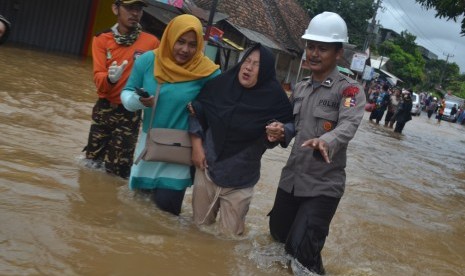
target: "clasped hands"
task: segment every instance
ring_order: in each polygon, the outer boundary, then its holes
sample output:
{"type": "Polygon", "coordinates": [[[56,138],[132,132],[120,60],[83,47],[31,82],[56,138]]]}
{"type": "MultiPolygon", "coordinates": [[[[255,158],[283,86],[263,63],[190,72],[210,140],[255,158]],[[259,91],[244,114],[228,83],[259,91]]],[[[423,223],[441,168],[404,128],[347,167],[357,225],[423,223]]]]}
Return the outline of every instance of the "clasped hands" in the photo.
{"type": "MultiPolygon", "coordinates": [[[[284,141],[285,135],[284,124],[280,122],[272,122],[266,126],[266,130],[267,138],[269,142],[275,142],[284,141]]],[[[323,140],[318,138],[314,138],[305,141],[300,147],[309,147],[319,151],[323,158],[326,163],[330,163],[329,154],[329,149],[328,144],[323,140]]]]}

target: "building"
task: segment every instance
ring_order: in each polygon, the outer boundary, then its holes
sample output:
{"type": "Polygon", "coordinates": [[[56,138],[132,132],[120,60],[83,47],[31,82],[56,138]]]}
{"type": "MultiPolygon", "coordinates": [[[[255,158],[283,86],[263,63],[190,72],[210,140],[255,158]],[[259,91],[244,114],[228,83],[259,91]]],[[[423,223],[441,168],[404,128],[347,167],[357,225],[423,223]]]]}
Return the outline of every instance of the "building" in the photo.
{"type": "Polygon", "coordinates": [[[378,45],[382,43],[387,40],[392,40],[395,38],[400,37],[400,34],[399,34],[393,30],[386,28],[385,28],[378,26],[378,31],[375,40],[375,44],[378,45]]]}
{"type": "MultiPolygon", "coordinates": [[[[302,54],[304,50],[304,44],[301,37],[310,22],[310,18],[304,9],[298,4],[296,0],[258,0],[254,1],[240,0],[229,0],[227,1],[219,1],[217,8],[218,11],[227,15],[227,18],[218,22],[215,26],[221,29],[224,33],[223,37],[244,48],[248,47],[254,43],[258,42],[271,49],[275,56],[277,76],[282,83],[295,83],[299,72],[302,54]]],[[[205,10],[210,10],[212,0],[195,0],[194,3],[205,10]]],[[[239,55],[229,57],[237,62],[239,55]]]]}
{"type": "MultiPolygon", "coordinates": [[[[254,1],[238,0],[219,1],[213,24],[222,35],[219,39],[210,39],[209,57],[213,56],[224,70],[232,66],[238,61],[241,51],[255,42],[259,42],[271,49],[275,55],[278,79],[285,83],[296,82],[304,46],[303,42],[300,38],[304,32],[310,20],[305,10],[294,0],[258,0],[254,1]]],[[[1,0],[0,5],[0,11],[12,24],[11,34],[9,39],[9,43],[56,52],[81,56],[89,56],[92,37],[97,33],[107,29],[115,23],[115,17],[112,13],[110,7],[114,0],[42,0],[38,1],[22,0],[1,0]]],[[[209,16],[211,0],[190,0],[178,1],[183,7],[176,7],[165,4],[163,0],[146,0],[149,4],[144,13],[142,24],[146,30],[160,37],[167,23],[174,17],[180,14],[187,13],[196,15],[206,26],[209,16]]]]}
{"type": "Polygon", "coordinates": [[[438,56],[432,52],[430,51],[426,48],[422,46],[418,45],[418,49],[421,53],[424,58],[430,60],[437,60],[438,58],[438,56]]]}

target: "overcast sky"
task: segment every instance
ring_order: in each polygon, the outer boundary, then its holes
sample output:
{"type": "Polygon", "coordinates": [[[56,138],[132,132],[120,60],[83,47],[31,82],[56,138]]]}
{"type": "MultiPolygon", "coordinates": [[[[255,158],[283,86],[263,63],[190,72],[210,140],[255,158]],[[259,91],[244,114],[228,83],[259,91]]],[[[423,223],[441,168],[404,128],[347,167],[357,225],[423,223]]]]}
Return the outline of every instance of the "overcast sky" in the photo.
{"type": "Polygon", "coordinates": [[[460,36],[460,30],[461,18],[455,22],[452,20],[447,21],[445,18],[441,19],[435,17],[435,10],[426,10],[414,0],[382,0],[382,5],[383,9],[379,9],[376,19],[384,28],[392,29],[400,34],[401,31],[406,30],[417,37],[416,43],[426,48],[437,55],[439,59],[447,60],[446,54],[454,55],[449,57],[449,62],[454,62],[459,65],[461,73],[465,73],[465,37],[460,36]]]}

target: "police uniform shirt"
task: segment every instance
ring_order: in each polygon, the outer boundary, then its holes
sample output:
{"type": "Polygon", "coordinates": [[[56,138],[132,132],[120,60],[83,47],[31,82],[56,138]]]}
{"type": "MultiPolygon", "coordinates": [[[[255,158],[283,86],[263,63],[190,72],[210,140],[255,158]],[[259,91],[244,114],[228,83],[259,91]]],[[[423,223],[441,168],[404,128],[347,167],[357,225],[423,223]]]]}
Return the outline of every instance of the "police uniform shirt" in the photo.
{"type": "Polygon", "coordinates": [[[354,136],[364,114],[365,95],[359,83],[343,75],[335,68],[331,74],[320,84],[313,83],[310,77],[297,84],[291,98],[295,120],[294,125],[290,127],[286,124],[286,144],[295,135],[294,145],[287,163],[282,172],[279,187],[287,192],[292,193],[296,196],[327,196],[341,198],[345,187],[346,150],[349,142],[354,136]],[[319,138],[325,141],[329,147],[330,164],[326,163],[320,153],[308,147],[301,147],[302,143],[313,138],[319,138]]]}

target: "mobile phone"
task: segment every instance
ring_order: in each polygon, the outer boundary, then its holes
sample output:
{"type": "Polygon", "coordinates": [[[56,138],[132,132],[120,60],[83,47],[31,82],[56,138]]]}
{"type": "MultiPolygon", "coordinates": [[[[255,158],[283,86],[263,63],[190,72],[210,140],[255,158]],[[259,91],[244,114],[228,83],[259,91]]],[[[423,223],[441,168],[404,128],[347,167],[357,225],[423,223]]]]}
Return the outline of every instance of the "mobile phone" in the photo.
{"type": "Polygon", "coordinates": [[[150,94],[142,88],[137,88],[136,86],[135,91],[140,97],[146,98],[150,97],[150,94]]]}

